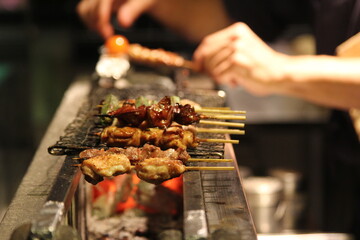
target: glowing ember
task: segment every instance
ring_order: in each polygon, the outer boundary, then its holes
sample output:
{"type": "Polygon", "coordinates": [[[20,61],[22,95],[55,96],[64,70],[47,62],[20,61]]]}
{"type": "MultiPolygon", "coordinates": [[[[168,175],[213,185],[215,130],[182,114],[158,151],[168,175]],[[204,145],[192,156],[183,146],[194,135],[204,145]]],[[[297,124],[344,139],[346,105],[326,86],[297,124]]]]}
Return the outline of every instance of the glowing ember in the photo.
{"type": "Polygon", "coordinates": [[[183,223],[182,214],[182,193],[183,181],[182,177],[175,178],[164,182],[158,186],[141,180],[134,174],[126,174],[117,176],[111,179],[107,179],[95,185],[88,185],[92,191],[92,214],[88,220],[88,228],[89,240],[109,239],[113,240],[136,239],[142,240],[157,239],[161,236],[170,232],[172,237],[174,234],[179,237],[169,239],[182,240],[182,227],[183,223]]]}
{"type": "Polygon", "coordinates": [[[102,204],[112,205],[113,213],[121,213],[128,209],[136,208],[148,213],[166,212],[174,214],[178,213],[177,204],[170,198],[182,198],[183,188],[183,181],[182,176],[168,180],[157,186],[152,184],[147,183],[141,180],[134,174],[118,175],[111,179],[107,179],[101,182],[96,185],[92,186],[92,194],[93,203],[98,206],[102,204]],[[155,196],[159,193],[167,196],[155,196]],[[97,204],[98,200],[100,203],[97,204]]]}

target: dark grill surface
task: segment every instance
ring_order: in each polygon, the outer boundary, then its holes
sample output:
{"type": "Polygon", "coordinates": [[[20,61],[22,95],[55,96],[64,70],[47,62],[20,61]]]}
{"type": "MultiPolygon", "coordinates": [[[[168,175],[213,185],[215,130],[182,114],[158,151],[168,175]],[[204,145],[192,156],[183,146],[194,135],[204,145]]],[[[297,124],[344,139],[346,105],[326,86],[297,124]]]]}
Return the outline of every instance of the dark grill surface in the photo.
{"type": "MultiPolygon", "coordinates": [[[[113,94],[120,99],[127,99],[136,98],[140,96],[145,96],[155,100],[159,100],[165,96],[177,95],[178,97],[189,99],[198,103],[203,106],[214,107],[224,106],[224,98],[219,96],[215,91],[205,91],[207,92],[195,91],[190,92],[188,91],[175,92],[168,89],[163,89],[158,86],[154,87],[150,85],[135,86],[124,89],[106,88],[101,88],[94,85],[94,86],[87,99],[83,104],[76,117],[67,127],[64,133],[55,144],[48,148],[49,153],[53,155],[74,155],[87,148],[103,148],[107,147],[99,143],[100,138],[96,134],[102,132],[102,126],[98,122],[99,118],[94,115],[98,114],[98,110],[96,106],[100,104],[108,94],[113,94]]],[[[213,158],[223,158],[224,148],[223,143],[202,143],[195,149],[187,149],[190,155],[195,156],[213,158]]],[[[224,139],[224,134],[200,134],[196,135],[201,138],[219,138],[224,139]]]]}

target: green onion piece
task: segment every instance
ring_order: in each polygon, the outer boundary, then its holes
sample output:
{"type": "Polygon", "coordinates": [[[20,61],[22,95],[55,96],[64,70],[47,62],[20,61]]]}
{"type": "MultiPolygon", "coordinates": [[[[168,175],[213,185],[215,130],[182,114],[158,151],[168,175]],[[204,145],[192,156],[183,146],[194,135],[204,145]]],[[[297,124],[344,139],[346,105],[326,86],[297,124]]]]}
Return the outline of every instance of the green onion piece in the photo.
{"type": "Polygon", "coordinates": [[[107,95],[102,105],[101,112],[101,114],[108,114],[108,113],[116,110],[120,107],[119,105],[119,101],[117,97],[111,94],[110,94],[108,95],[107,95]]]}
{"type": "MultiPolygon", "coordinates": [[[[108,114],[108,113],[116,110],[120,107],[119,105],[119,101],[117,97],[111,94],[108,94],[103,102],[101,109],[101,114],[105,114],[104,115],[108,114]]],[[[100,123],[104,125],[111,125],[113,120],[112,118],[108,117],[101,117],[100,119],[100,123]]]]}
{"type": "Polygon", "coordinates": [[[179,103],[180,103],[180,97],[176,96],[171,96],[170,99],[171,105],[174,106],[179,103]]]}
{"type": "Polygon", "coordinates": [[[146,106],[150,106],[155,103],[154,102],[154,101],[147,98],[143,96],[139,96],[141,97],[136,98],[135,102],[135,106],[138,107],[143,105],[146,106]]]}

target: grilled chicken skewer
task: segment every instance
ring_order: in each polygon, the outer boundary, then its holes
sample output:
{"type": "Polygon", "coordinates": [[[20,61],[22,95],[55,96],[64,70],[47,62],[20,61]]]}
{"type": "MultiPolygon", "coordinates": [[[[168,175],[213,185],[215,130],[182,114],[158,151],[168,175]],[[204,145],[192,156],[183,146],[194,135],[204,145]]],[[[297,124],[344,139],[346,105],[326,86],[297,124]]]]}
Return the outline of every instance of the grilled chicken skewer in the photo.
{"type": "Polygon", "coordinates": [[[168,158],[174,160],[180,160],[185,164],[190,158],[190,156],[185,149],[179,148],[175,149],[171,148],[166,150],[162,150],[158,147],[146,143],[143,147],[131,147],[123,148],[113,147],[106,150],[104,149],[86,149],[79,153],[79,159],[85,159],[92,158],[98,156],[105,155],[124,154],[130,161],[132,165],[137,163],[143,161],[144,159],[157,157],[162,158],[168,158]]]}
{"type": "Polygon", "coordinates": [[[195,71],[199,71],[193,63],[193,62],[185,59],[181,56],[173,52],[167,51],[163,49],[152,49],[142,46],[139,44],[129,44],[128,55],[131,60],[135,62],[150,65],[163,65],[171,67],[176,67],[189,69],[195,71]]]}
{"type": "MultiPolygon", "coordinates": [[[[207,161],[210,159],[191,159],[188,153],[182,149],[174,149],[162,150],[158,147],[147,144],[140,148],[130,147],[125,149],[123,148],[109,148],[108,150],[100,149],[88,149],[79,153],[79,159],[83,159],[82,164],[76,164],[73,166],[80,166],[81,170],[85,176],[85,179],[92,184],[96,184],[104,179],[104,177],[110,177],[131,172],[131,170],[135,170],[140,178],[148,182],[155,183],[160,183],[171,178],[179,176],[185,171],[192,170],[230,170],[234,168],[230,167],[201,167],[193,166],[189,167],[184,165],[187,161],[196,160],[203,161],[207,161]]],[[[233,161],[230,159],[212,159],[216,162],[228,162],[233,161]]]]}
{"type": "Polygon", "coordinates": [[[181,56],[179,54],[161,49],[152,49],[142,46],[139,44],[130,44],[127,38],[121,35],[114,35],[106,40],[104,45],[105,47],[105,53],[117,57],[127,55],[131,61],[147,65],[158,66],[163,66],[185,68],[190,69],[194,71],[198,71],[196,67],[193,62],[185,59],[181,56]]]}
{"type": "MultiPolygon", "coordinates": [[[[107,111],[101,108],[101,113],[97,116],[104,117],[116,118],[118,122],[117,126],[125,126],[138,127],[143,129],[152,127],[165,128],[169,127],[175,122],[182,125],[190,125],[195,123],[199,123],[205,119],[239,120],[244,120],[247,118],[241,115],[219,114],[213,114],[217,111],[206,109],[202,111],[208,111],[208,115],[199,114],[195,108],[189,104],[182,105],[178,103],[174,104],[171,98],[166,96],[157,103],[149,106],[143,105],[137,106],[134,100],[126,100],[121,107],[115,106],[116,110],[107,111]]],[[[245,111],[231,111],[235,114],[245,114],[245,111]]],[[[224,113],[230,113],[227,109],[224,113]]]]}
{"type": "Polygon", "coordinates": [[[171,127],[167,129],[151,128],[144,130],[138,128],[126,127],[120,128],[113,126],[109,126],[104,129],[100,135],[100,141],[108,146],[117,147],[126,147],[131,146],[138,147],[142,146],[147,143],[157,146],[163,149],[176,148],[186,149],[189,148],[194,148],[198,146],[200,142],[211,142],[234,143],[238,143],[238,140],[216,139],[203,139],[197,138],[194,131],[190,130],[184,130],[181,126],[177,126],[171,127]]]}
{"type": "Polygon", "coordinates": [[[150,183],[159,184],[165,181],[179,176],[185,172],[191,170],[233,170],[235,167],[202,167],[194,166],[188,167],[181,161],[168,158],[162,158],[156,157],[144,159],[143,161],[138,162],[133,166],[125,154],[106,154],[104,155],[99,155],[85,160],[80,164],[80,168],[85,177],[85,180],[95,185],[96,184],[104,179],[104,177],[108,178],[122,174],[129,173],[134,169],[139,178],[150,183]]]}
{"type": "Polygon", "coordinates": [[[130,147],[124,148],[112,147],[106,150],[102,148],[101,149],[93,148],[84,150],[79,153],[79,158],[72,158],[78,160],[86,160],[86,159],[102,155],[117,154],[122,154],[126,155],[129,159],[132,165],[144,160],[144,159],[157,157],[173,159],[174,160],[181,160],[184,164],[188,162],[233,162],[233,159],[203,158],[191,158],[187,151],[183,149],[179,148],[175,150],[175,149],[171,148],[166,150],[163,150],[158,147],[146,143],[143,147],[130,147]]]}

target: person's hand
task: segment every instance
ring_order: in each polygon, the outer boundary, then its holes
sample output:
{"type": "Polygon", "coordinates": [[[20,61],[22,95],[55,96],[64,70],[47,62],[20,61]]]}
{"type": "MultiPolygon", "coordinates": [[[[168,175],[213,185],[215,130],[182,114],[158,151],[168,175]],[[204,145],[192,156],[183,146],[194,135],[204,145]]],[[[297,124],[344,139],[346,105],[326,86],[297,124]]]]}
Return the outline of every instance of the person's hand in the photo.
{"type": "Polygon", "coordinates": [[[194,53],[194,60],[196,65],[203,71],[207,73],[214,78],[217,83],[231,85],[241,85],[250,92],[257,95],[263,95],[271,93],[281,92],[283,77],[281,73],[281,67],[288,57],[275,51],[264,42],[244,23],[235,23],[227,28],[205,37],[194,53]]]}
{"type": "Polygon", "coordinates": [[[91,29],[96,31],[105,39],[113,35],[114,31],[113,27],[110,22],[112,14],[116,14],[118,22],[121,26],[126,28],[131,26],[134,22],[140,15],[148,10],[154,4],[156,0],[81,0],[77,6],[77,11],[79,15],[85,24],[91,29]]]}

